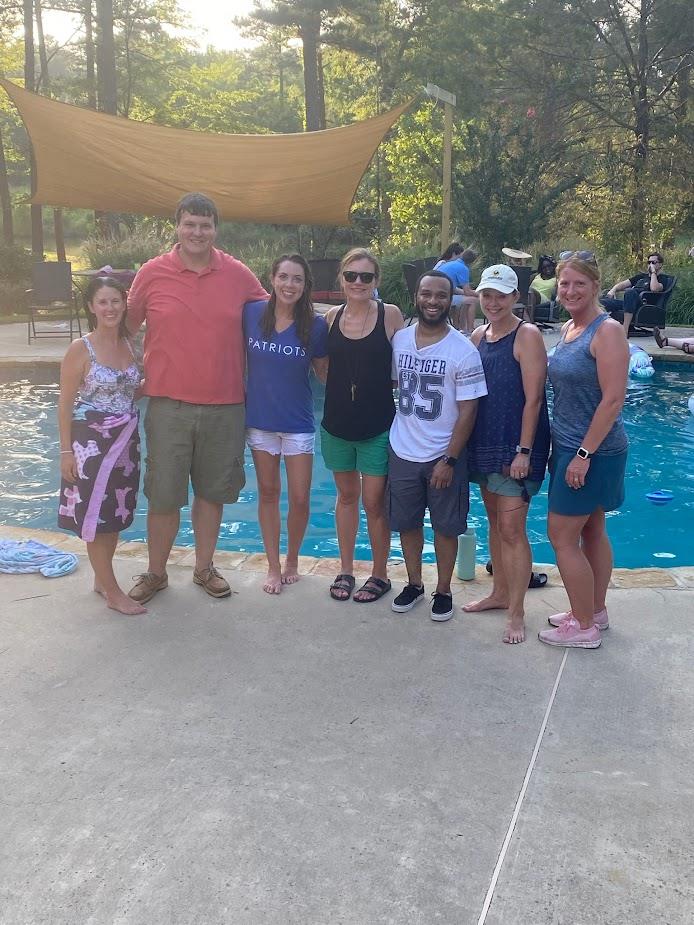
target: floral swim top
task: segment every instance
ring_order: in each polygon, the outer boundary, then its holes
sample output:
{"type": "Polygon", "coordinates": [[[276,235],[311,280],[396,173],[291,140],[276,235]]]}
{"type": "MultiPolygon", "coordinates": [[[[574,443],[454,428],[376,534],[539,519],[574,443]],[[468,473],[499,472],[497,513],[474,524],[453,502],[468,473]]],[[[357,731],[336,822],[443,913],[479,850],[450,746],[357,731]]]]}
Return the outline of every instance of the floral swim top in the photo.
{"type": "MultiPolygon", "coordinates": [[[[87,335],[81,338],[89,353],[91,364],[79,391],[77,404],[102,412],[114,414],[133,413],[135,393],[140,384],[141,376],[133,354],[133,361],[124,371],[100,364],[97,360],[93,347],[87,335]]],[[[128,342],[128,344],[132,354],[132,348],[128,342]]]]}

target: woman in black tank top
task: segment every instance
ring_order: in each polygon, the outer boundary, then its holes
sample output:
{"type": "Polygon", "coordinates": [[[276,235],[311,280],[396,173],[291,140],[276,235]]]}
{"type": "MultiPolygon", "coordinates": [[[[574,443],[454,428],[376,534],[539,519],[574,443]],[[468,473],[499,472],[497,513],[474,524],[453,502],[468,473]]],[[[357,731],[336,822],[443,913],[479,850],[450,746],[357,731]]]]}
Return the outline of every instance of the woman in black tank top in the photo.
{"type": "Polygon", "coordinates": [[[321,446],[326,466],[333,471],[337,492],[335,518],[341,565],[340,573],[329,589],[333,599],[343,601],[349,599],[354,588],[353,563],[361,497],[366,516],[373,560],[372,575],[354,597],[355,602],[373,602],[390,590],[386,564],[390,548],[390,528],[386,517],[384,503],[387,463],[388,433],[395,413],[392,380],[392,336],[404,323],[398,307],[373,298],[373,290],[378,285],[380,268],[374,256],[360,247],[349,252],[340,263],[340,279],[346,298],[345,304],[329,313],[328,367],[324,414],[321,430],[321,446]]]}

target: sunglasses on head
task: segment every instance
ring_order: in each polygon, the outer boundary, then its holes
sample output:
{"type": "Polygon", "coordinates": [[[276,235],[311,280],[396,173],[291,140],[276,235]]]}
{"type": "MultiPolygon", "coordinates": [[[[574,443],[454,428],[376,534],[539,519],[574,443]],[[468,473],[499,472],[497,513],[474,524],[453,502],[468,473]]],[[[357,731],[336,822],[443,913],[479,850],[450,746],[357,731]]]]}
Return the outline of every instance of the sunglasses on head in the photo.
{"type": "Polygon", "coordinates": [[[592,252],[587,250],[569,250],[559,253],[559,259],[563,261],[574,257],[597,265],[596,255],[592,252]]]}
{"type": "Polygon", "coordinates": [[[342,273],[343,278],[346,282],[353,283],[359,280],[364,283],[368,284],[373,282],[376,276],[375,272],[368,272],[344,270],[342,273]]]}

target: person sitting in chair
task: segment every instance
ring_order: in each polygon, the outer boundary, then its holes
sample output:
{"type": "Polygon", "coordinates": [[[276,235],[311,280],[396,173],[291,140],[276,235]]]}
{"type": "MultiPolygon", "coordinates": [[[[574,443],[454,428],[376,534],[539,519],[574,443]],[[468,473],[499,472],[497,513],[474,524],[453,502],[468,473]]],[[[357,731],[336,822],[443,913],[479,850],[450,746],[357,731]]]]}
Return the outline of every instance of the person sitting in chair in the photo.
{"type": "Polygon", "coordinates": [[[664,263],[662,255],[657,252],[653,252],[648,255],[648,270],[644,273],[638,273],[630,278],[616,283],[599,301],[606,310],[612,314],[623,309],[623,326],[627,337],[632,318],[643,301],[649,301],[649,295],[661,293],[669,282],[667,276],[661,272],[664,263]],[[616,293],[624,291],[623,302],[616,298],[616,293]]]}
{"type": "Polygon", "coordinates": [[[471,334],[474,329],[476,312],[479,303],[476,292],[470,285],[470,268],[478,257],[477,252],[471,248],[463,248],[459,242],[452,242],[435,265],[434,269],[444,273],[452,282],[454,289],[450,318],[452,326],[466,335],[471,334]]]}
{"type": "Polygon", "coordinates": [[[542,255],[539,259],[536,274],[530,284],[527,312],[530,321],[534,323],[535,311],[541,306],[548,308],[556,292],[556,261],[550,255],[542,255]]]}

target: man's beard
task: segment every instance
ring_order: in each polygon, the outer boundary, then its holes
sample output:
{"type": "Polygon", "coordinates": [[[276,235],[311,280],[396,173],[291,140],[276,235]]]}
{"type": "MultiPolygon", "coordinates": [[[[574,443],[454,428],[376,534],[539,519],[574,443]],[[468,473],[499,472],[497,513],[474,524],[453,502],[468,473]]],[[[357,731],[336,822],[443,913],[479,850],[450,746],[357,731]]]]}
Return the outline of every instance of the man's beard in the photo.
{"type": "Polygon", "coordinates": [[[431,320],[424,315],[421,309],[417,305],[417,310],[418,322],[429,327],[436,327],[444,325],[448,322],[450,314],[451,306],[449,305],[445,312],[439,316],[436,320],[431,320]]]}

